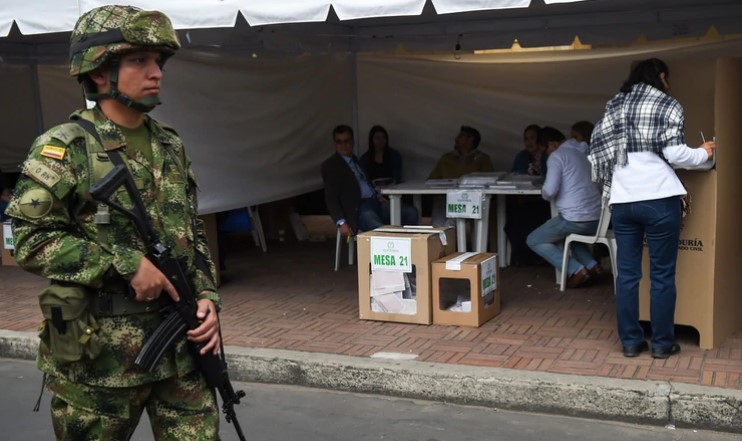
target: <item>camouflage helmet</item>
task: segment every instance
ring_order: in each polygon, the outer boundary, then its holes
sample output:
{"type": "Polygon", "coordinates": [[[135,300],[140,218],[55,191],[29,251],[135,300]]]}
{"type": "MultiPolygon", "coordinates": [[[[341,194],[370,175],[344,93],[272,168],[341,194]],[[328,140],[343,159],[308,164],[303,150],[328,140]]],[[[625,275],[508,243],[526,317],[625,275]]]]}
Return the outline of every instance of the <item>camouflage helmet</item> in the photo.
{"type": "Polygon", "coordinates": [[[70,76],[78,76],[90,72],[98,68],[114,56],[137,49],[146,49],[160,51],[167,57],[180,48],[180,43],[170,20],[164,13],[157,11],[145,11],[132,6],[107,5],[90,10],[79,18],[72,32],[70,43],[70,76]]]}

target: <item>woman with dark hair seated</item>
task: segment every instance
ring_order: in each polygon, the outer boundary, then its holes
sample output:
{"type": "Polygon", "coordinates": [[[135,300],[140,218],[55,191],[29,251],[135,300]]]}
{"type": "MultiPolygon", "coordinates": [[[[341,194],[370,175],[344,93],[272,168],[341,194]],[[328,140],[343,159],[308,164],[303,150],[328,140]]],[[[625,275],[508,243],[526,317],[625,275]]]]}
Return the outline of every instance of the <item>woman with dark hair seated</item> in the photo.
{"type": "Polygon", "coordinates": [[[361,166],[368,180],[375,185],[381,184],[397,183],[401,182],[402,168],[402,159],[400,154],[389,146],[389,137],[385,128],[379,125],[375,125],[370,130],[368,143],[369,147],[367,152],[362,155],[359,160],[361,166]]]}

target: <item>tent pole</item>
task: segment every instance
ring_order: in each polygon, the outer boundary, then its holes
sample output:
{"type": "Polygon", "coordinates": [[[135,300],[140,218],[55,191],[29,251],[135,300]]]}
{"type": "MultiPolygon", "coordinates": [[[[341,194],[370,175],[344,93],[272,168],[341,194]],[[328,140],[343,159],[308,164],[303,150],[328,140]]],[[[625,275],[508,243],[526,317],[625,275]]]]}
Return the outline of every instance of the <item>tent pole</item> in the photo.
{"type": "Polygon", "coordinates": [[[359,129],[358,93],[357,68],[357,54],[356,50],[351,50],[351,70],[352,104],[352,126],[354,131],[356,140],[354,149],[357,156],[360,156],[360,146],[359,140],[361,139],[359,129]]]}
{"type": "Polygon", "coordinates": [[[44,131],[44,125],[40,89],[40,84],[38,72],[38,47],[35,43],[32,47],[32,55],[30,64],[32,85],[34,98],[34,102],[36,119],[37,135],[41,135],[44,131]]]}

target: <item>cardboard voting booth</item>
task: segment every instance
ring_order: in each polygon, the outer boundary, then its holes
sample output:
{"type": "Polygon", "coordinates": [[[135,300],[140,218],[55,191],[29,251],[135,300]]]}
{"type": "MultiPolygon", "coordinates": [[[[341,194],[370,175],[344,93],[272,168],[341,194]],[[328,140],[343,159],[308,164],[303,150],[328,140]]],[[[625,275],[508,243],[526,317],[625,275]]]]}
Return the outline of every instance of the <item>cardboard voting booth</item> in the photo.
{"type": "Polygon", "coordinates": [[[11,223],[12,222],[8,221],[3,222],[2,235],[3,242],[2,253],[2,265],[7,266],[17,266],[14,256],[14,242],[11,227],[11,223]]]}
{"type": "Polygon", "coordinates": [[[479,327],[500,313],[501,307],[501,295],[499,279],[499,267],[496,254],[471,252],[467,253],[455,253],[438,260],[432,263],[433,311],[433,324],[479,327]]]}
{"type": "Polygon", "coordinates": [[[359,314],[360,319],[422,324],[432,323],[431,302],[431,262],[455,251],[455,237],[453,228],[407,227],[394,226],[381,228],[357,235],[358,253],[359,314]]]}
{"type": "MultiPolygon", "coordinates": [[[[686,145],[695,146],[702,144],[701,131],[707,141],[715,137],[717,143],[716,168],[708,171],[679,170],[678,175],[692,196],[691,213],[683,219],[679,242],[676,279],[677,293],[675,324],[693,326],[699,332],[701,349],[715,348],[742,326],[742,273],[737,263],[742,252],[742,236],[740,230],[742,174],[739,169],[742,164],[742,130],[738,127],[742,116],[742,58],[729,58],[700,62],[696,59],[673,67],[673,94],[684,106],[686,113],[686,145]]],[[[643,278],[640,284],[640,320],[650,320],[649,283],[649,256],[646,247],[643,259],[643,278]]]]}

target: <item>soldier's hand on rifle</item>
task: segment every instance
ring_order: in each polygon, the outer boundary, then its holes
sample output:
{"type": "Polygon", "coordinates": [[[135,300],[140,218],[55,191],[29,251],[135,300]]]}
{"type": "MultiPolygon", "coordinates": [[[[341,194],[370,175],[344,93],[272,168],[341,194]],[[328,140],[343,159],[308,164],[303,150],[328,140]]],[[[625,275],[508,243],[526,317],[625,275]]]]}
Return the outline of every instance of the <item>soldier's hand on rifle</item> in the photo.
{"type": "Polygon", "coordinates": [[[136,294],[136,300],[142,302],[148,302],[157,299],[161,294],[163,290],[175,301],[179,300],[178,294],[175,288],[161,271],[146,257],[142,257],[136,272],[130,283],[136,294]]]}
{"type": "Polygon", "coordinates": [[[198,327],[187,332],[188,340],[198,343],[203,343],[204,345],[200,352],[202,355],[211,350],[215,355],[219,353],[220,343],[218,328],[218,317],[215,305],[211,300],[206,299],[202,299],[197,302],[198,308],[196,316],[202,324],[198,327]]]}

